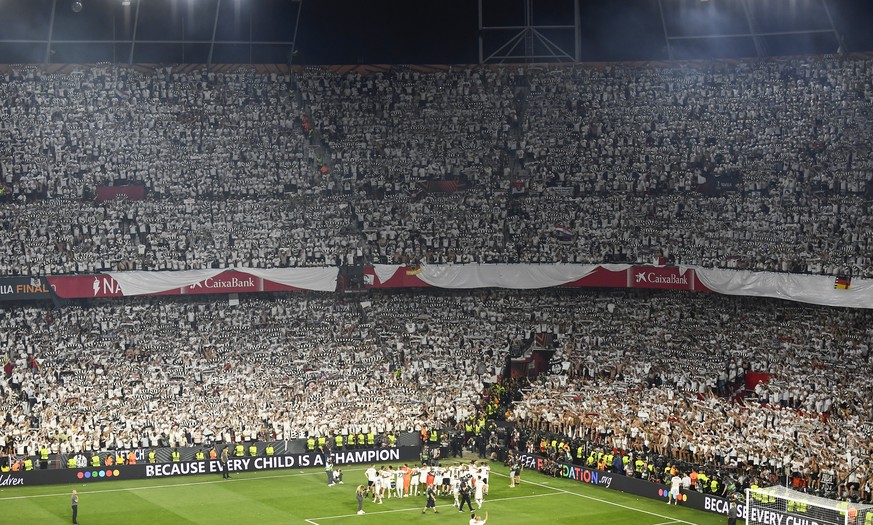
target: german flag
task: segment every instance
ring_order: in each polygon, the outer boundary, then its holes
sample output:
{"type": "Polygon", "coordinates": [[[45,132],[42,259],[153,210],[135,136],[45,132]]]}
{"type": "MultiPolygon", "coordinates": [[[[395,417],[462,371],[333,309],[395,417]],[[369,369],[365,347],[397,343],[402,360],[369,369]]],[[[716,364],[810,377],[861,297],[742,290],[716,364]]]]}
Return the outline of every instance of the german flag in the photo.
{"type": "Polygon", "coordinates": [[[837,275],[835,279],[834,288],[837,289],[848,290],[851,285],[851,276],[845,275],[837,275]]]}
{"type": "Polygon", "coordinates": [[[422,270],[421,270],[420,266],[415,265],[417,266],[409,266],[407,267],[405,272],[407,276],[414,276],[420,274],[422,270]]]}

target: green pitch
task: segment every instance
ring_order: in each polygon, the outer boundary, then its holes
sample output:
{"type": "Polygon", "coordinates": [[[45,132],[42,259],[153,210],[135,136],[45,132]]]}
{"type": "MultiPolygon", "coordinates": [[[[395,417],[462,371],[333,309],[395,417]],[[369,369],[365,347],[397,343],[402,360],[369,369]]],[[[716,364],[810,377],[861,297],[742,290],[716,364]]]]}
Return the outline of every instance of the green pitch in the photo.
{"type": "MultiPolygon", "coordinates": [[[[217,475],[35,487],[7,488],[0,491],[0,523],[67,524],[71,522],[70,491],[75,488],[80,494],[79,523],[83,525],[196,524],[298,524],[302,525],[407,524],[414,523],[467,525],[469,512],[460,513],[451,506],[453,497],[440,497],[437,502],[439,514],[421,514],[425,501],[423,496],[385,499],[381,506],[368,499],[364,505],[365,515],[356,515],[355,487],[363,482],[364,465],[344,469],[345,484],[326,487],[325,474],[319,470],[236,473],[231,480],[223,480],[217,475]]],[[[523,471],[521,487],[509,488],[505,468],[495,465],[488,496],[481,512],[489,511],[489,525],[531,524],[654,525],[720,525],[726,522],[726,517],[666,504],[662,501],[632,496],[600,487],[547,477],[532,471],[523,471]]]]}

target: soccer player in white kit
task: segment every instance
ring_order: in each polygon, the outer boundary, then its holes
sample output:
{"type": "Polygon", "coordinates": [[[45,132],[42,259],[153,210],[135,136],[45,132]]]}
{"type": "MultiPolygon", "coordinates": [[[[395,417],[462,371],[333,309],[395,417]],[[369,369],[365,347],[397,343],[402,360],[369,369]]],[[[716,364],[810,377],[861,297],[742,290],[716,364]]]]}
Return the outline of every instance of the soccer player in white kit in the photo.
{"type": "Polygon", "coordinates": [[[491,469],[488,463],[482,462],[478,468],[478,474],[481,479],[483,486],[483,494],[488,496],[489,482],[489,473],[491,469]]]}
{"type": "Polygon", "coordinates": [[[370,465],[372,466],[365,471],[365,475],[367,482],[367,492],[373,491],[375,494],[375,489],[374,485],[377,478],[377,471],[374,465],[370,465]]]}
{"type": "Polygon", "coordinates": [[[394,466],[389,466],[387,470],[386,469],[388,482],[386,488],[387,495],[389,499],[392,497],[392,493],[396,493],[397,481],[397,471],[392,467],[394,466]]]}
{"type": "Polygon", "coordinates": [[[477,476],[475,485],[474,489],[474,499],[480,510],[483,504],[484,496],[484,488],[485,484],[481,476],[477,476]]]}
{"type": "Polygon", "coordinates": [[[678,497],[680,493],[680,489],[682,482],[682,478],[677,474],[672,477],[670,481],[671,482],[671,486],[668,498],[668,506],[672,501],[674,505],[678,505],[678,497]]]}
{"type": "Polygon", "coordinates": [[[388,480],[383,475],[382,469],[377,472],[376,478],[374,484],[374,503],[381,504],[383,503],[384,483],[388,480]]]}
{"type": "Polygon", "coordinates": [[[417,496],[419,493],[419,488],[421,488],[423,493],[426,489],[427,483],[427,479],[430,469],[427,465],[423,465],[419,470],[418,486],[416,485],[415,495],[417,496]]]}

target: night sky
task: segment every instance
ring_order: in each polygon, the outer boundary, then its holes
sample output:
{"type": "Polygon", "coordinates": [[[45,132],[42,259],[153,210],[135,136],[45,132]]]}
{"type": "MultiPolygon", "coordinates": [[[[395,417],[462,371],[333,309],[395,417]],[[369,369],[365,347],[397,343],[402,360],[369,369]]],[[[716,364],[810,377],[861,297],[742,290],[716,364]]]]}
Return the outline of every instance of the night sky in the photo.
{"type": "MultiPolygon", "coordinates": [[[[442,0],[438,2],[385,0],[320,0],[304,2],[299,40],[306,62],[314,63],[469,63],[478,61],[478,2],[474,0],[442,0]]],[[[656,0],[579,0],[583,61],[667,59],[663,28],[656,0]]],[[[748,29],[735,0],[662,0],[671,36],[722,32],[744,32],[748,29]],[[736,9],[719,9],[732,3],[736,9]]],[[[760,31],[780,32],[795,29],[824,29],[829,26],[817,0],[747,0],[757,15],[760,31]]],[[[873,0],[828,0],[836,26],[845,35],[847,47],[854,51],[873,51],[873,0]]],[[[788,54],[834,52],[832,34],[765,37],[765,45],[770,54],[788,54]]],[[[729,39],[715,42],[699,40],[675,43],[680,48],[691,48],[685,58],[704,58],[710,56],[750,56],[755,52],[750,43],[729,39]]],[[[572,0],[533,0],[533,21],[538,24],[572,24],[572,0]]],[[[516,24],[525,19],[521,0],[482,0],[488,25],[516,24]]],[[[564,46],[572,52],[573,45],[568,32],[564,46]]],[[[497,33],[487,38],[499,41],[497,33]]]]}
{"type": "MultiPolygon", "coordinates": [[[[478,0],[304,0],[299,27],[296,62],[311,64],[404,63],[474,63],[478,61],[478,0]]],[[[581,24],[581,58],[585,61],[614,60],[659,60],[668,58],[657,0],[578,0],[581,24]]],[[[213,63],[250,62],[285,63],[290,41],[296,19],[297,4],[289,0],[222,0],[218,20],[218,39],[256,42],[255,46],[220,44],[213,51],[213,63]],[[257,41],[275,41],[279,44],[259,45],[257,41]]],[[[137,40],[210,40],[218,0],[143,0],[137,32],[137,40]]],[[[121,7],[121,0],[82,0],[83,10],[75,14],[70,8],[71,0],[57,0],[53,40],[130,40],[134,7],[121,7]]],[[[0,62],[43,62],[46,44],[8,41],[46,38],[52,0],[0,0],[0,42],[0,62]]],[[[673,36],[748,31],[738,0],[663,0],[666,27],[673,36]]],[[[820,0],[746,0],[756,17],[759,31],[777,32],[798,29],[827,29],[829,25],[820,0]]],[[[826,0],[850,51],[873,51],[873,0],[826,0]]],[[[674,58],[750,57],[756,52],[750,38],[673,41],[674,58]]],[[[64,43],[52,45],[51,62],[127,61],[131,45],[124,43],[64,43]]],[[[137,43],[133,62],[206,62],[209,44],[188,43],[183,46],[157,43],[137,43]]],[[[836,52],[837,44],[831,33],[766,37],[761,40],[768,55],[836,52]]],[[[486,26],[524,23],[523,0],[483,0],[486,26]]],[[[573,0],[533,0],[534,24],[573,24],[573,0]]],[[[572,31],[547,31],[548,38],[572,54],[574,49],[572,31]]],[[[483,46],[486,58],[512,33],[487,32],[483,46]]]]}

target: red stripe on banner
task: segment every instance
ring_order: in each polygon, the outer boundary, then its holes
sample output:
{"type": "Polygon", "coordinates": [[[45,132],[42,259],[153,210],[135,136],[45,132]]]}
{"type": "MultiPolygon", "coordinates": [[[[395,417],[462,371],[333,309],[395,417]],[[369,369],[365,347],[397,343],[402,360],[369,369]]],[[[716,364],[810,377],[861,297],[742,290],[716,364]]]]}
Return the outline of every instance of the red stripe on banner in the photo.
{"type": "MultiPolygon", "coordinates": [[[[677,267],[647,266],[633,266],[625,270],[612,270],[600,266],[584,277],[559,285],[566,287],[652,288],[697,291],[711,291],[697,278],[697,272],[687,267],[684,272],[677,267]]],[[[213,277],[188,286],[147,294],[152,295],[280,292],[304,290],[301,288],[263,279],[238,270],[226,270],[213,277]]],[[[47,277],[46,280],[58,297],[66,299],[104,297],[119,297],[124,295],[120,285],[110,274],[59,276],[47,277]]],[[[432,286],[420,278],[421,268],[417,266],[400,267],[386,282],[380,282],[373,267],[365,267],[366,288],[423,288],[432,286]]],[[[542,286],[554,286],[554,280],[542,286]]]]}
{"type": "Polygon", "coordinates": [[[98,186],[96,189],[96,202],[103,202],[122,198],[126,200],[143,200],[145,197],[145,186],[141,184],[136,185],[110,186],[98,186]]]}
{"type": "Polygon", "coordinates": [[[367,284],[366,287],[371,288],[406,288],[429,287],[431,286],[418,278],[419,268],[416,266],[410,266],[406,267],[400,267],[387,281],[383,282],[378,279],[373,268],[369,267],[365,268],[364,273],[372,276],[372,284],[367,284]]]}
{"type": "Polygon", "coordinates": [[[628,287],[628,279],[626,271],[611,271],[603,267],[599,267],[590,274],[578,280],[563,284],[564,287],[603,287],[624,288],[628,287]]]}
{"type": "Polygon", "coordinates": [[[696,271],[694,271],[693,275],[694,281],[694,286],[692,290],[702,292],[713,292],[700,280],[696,271]]]}
{"type": "MultiPolygon", "coordinates": [[[[560,285],[564,287],[589,287],[674,289],[694,291],[710,291],[697,277],[696,273],[690,268],[683,272],[677,267],[657,267],[635,266],[624,270],[610,270],[604,267],[599,267],[583,278],[560,285]]],[[[418,277],[418,266],[399,267],[388,281],[380,282],[372,267],[365,267],[364,272],[368,280],[367,288],[404,288],[427,287],[431,286],[418,277]]]]}
{"type": "Polygon", "coordinates": [[[76,276],[66,276],[48,277],[46,278],[53,291],[60,297],[65,299],[80,298],[109,297],[119,297],[123,295],[117,282],[110,275],[78,275],[76,276]]]}
{"type": "MultiPolygon", "coordinates": [[[[234,270],[228,270],[210,278],[192,285],[145,295],[163,295],[235,293],[280,292],[287,291],[298,291],[300,288],[262,279],[246,273],[234,270]]],[[[53,291],[61,298],[67,299],[103,297],[124,297],[121,287],[115,279],[108,275],[99,275],[67,276],[48,277],[46,278],[53,291]]]]}

